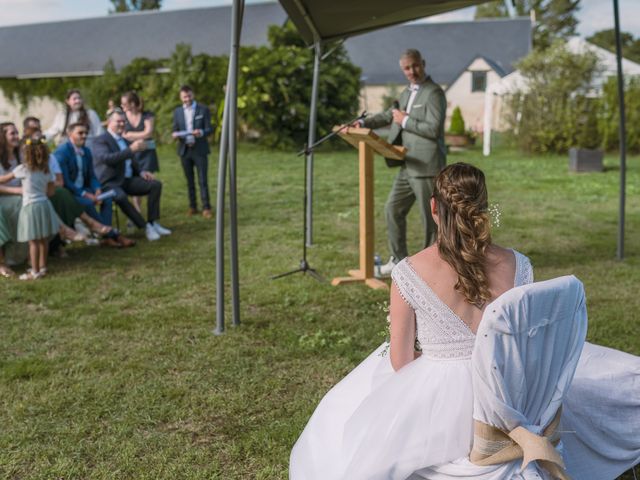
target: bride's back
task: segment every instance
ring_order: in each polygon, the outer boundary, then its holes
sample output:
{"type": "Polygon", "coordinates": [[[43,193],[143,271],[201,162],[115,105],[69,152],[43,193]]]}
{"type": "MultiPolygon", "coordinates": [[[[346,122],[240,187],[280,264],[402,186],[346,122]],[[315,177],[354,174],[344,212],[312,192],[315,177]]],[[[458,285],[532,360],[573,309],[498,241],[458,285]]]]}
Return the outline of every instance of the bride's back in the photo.
{"type": "Polygon", "coordinates": [[[485,270],[489,288],[490,298],[481,306],[472,305],[460,291],[456,290],[455,286],[458,281],[458,274],[451,265],[444,260],[439,253],[437,244],[425,249],[408,259],[415,271],[439,299],[451,309],[474,333],[476,332],[486,305],[508,290],[514,287],[514,281],[516,274],[516,259],[513,251],[493,244],[487,247],[485,255],[486,259],[485,270]]]}
{"type": "Polygon", "coordinates": [[[436,177],[433,197],[431,201],[432,215],[438,226],[437,243],[408,259],[413,269],[439,299],[475,333],[480,322],[484,308],[489,303],[514,285],[517,263],[514,252],[492,244],[488,208],[488,192],[483,172],[470,164],[459,163],[448,166],[436,177]]]}

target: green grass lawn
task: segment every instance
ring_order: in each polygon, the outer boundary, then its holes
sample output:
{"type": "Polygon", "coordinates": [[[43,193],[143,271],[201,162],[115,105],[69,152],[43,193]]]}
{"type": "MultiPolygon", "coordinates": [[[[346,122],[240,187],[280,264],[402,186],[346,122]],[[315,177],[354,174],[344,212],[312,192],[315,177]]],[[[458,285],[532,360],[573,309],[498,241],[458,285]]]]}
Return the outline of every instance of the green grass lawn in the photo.
{"type": "MultiPolygon", "coordinates": [[[[164,183],[162,224],[174,230],[173,235],[151,244],[138,232],[138,246],[125,250],[73,247],[67,260],[51,259],[48,278],[30,284],[0,279],[0,478],[21,479],[285,479],[290,449],[321,396],[381,342],[385,314],[379,309],[387,294],[355,284],[336,288],[301,275],[270,281],[269,276],[296,268],[301,255],[302,164],[296,156],[242,145],[238,162],[241,324],[218,337],[211,334],[215,323],[215,222],[186,217],[185,182],[176,156],[171,149],[162,150],[160,176],[164,183]]],[[[450,154],[449,162],[466,160],[482,167],[488,176],[491,202],[500,204],[501,225],[493,231],[496,243],[518,249],[532,259],[537,280],[573,273],[584,282],[589,302],[589,340],[640,355],[640,157],[628,159],[626,261],[615,261],[619,173],[615,156],[606,159],[607,170],[600,174],[569,174],[566,157],[526,157],[514,152],[498,153],[487,160],[476,151],[450,154]]],[[[358,265],[358,207],[357,162],[354,150],[316,155],[314,246],[309,249],[310,264],[329,280],[358,265]]],[[[376,167],[376,250],[386,257],[383,204],[394,174],[379,158],[376,167]]],[[[420,248],[420,221],[416,210],[410,214],[410,249],[420,248]]],[[[214,199],[217,157],[213,154],[210,172],[211,192],[214,199]]]]}

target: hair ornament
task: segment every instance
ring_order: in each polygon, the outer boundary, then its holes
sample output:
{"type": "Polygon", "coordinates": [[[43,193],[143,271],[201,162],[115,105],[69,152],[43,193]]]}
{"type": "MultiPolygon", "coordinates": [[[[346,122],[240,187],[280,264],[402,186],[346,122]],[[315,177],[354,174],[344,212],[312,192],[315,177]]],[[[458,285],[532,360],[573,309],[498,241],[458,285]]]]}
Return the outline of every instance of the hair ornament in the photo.
{"type": "Polygon", "coordinates": [[[493,227],[499,228],[501,225],[501,212],[500,207],[498,203],[493,203],[489,205],[488,212],[491,218],[491,223],[493,227]]]}
{"type": "Polygon", "coordinates": [[[25,144],[29,146],[33,143],[32,142],[31,139],[26,139],[25,144]]]}

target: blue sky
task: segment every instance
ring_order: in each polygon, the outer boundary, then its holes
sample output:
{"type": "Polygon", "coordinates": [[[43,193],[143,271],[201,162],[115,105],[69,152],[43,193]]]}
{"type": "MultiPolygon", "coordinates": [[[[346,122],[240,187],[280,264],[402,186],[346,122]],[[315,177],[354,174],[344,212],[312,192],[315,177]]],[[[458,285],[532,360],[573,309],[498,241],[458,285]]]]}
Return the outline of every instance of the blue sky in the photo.
{"type": "MultiPolygon", "coordinates": [[[[0,26],[102,16],[107,14],[111,4],[108,0],[0,0],[0,26]]],[[[579,16],[580,24],[578,30],[581,35],[587,36],[596,31],[608,28],[613,28],[612,0],[582,0],[579,16]]],[[[636,37],[640,37],[640,0],[619,0],[621,23],[622,30],[630,32],[636,37]]],[[[216,6],[230,4],[230,0],[163,0],[163,10],[216,6]]],[[[469,20],[473,18],[473,7],[430,18],[426,21],[438,21],[469,20]]],[[[250,0],[246,0],[250,3],[256,3],[250,0]]]]}

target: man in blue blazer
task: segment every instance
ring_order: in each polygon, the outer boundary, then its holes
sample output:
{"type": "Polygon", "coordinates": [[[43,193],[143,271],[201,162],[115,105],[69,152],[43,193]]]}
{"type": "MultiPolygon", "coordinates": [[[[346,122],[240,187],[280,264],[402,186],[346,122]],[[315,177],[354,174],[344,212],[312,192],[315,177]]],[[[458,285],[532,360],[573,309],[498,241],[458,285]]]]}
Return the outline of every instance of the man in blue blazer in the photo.
{"type": "MultiPolygon", "coordinates": [[[[73,123],[67,127],[68,141],[59,146],[53,154],[58,161],[63,178],[64,187],[72,193],[77,202],[83,205],[88,215],[104,225],[112,226],[112,203],[111,199],[98,200],[98,196],[102,193],[101,186],[94,172],[92,155],[90,149],[85,146],[89,128],[83,123],[73,123]],[[96,209],[100,205],[100,212],[96,209]]],[[[126,247],[133,246],[135,242],[121,235],[114,228],[107,232],[101,232],[106,236],[102,244],[118,247],[126,247]]]]}
{"type": "Polygon", "coordinates": [[[97,198],[102,192],[100,183],[95,174],[93,167],[93,158],[90,150],[85,146],[88,130],[84,123],[73,123],[67,127],[67,133],[69,140],[61,145],[55,150],[54,154],[58,161],[63,175],[64,185],[74,196],[77,202],[83,205],[86,211],[91,217],[105,225],[112,225],[112,204],[111,199],[102,200],[99,214],[96,207],[100,203],[97,198]]]}
{"type": "Polygon", "coordinates": [[[168,235],[172,232],[158,223],[160,212],[160,201],[162,185],[151,172],[140,171],[133,159],[134,153],[142,151],[146,148],[146,141],[138,140],[130,143],[122,137],[125,127],[125,115],[120,109],[116,109],[109,116],[107,122],[107,132],[93,139],[92,150],[96,174],[104,190],[115,190],[114,200],[122,210],[133,222],[137,227],[145,229],[146,238],[150,241],[158,240],[162,235],[168,235]],[[129,202],[128,195],[135,196],[148,196],[147,205],[148,209],[146,222],[141,213],[129,202]]]}
{"type": "Polygon", "coordinates": [[[176,108],[173,113],[173,138],[178,140],[177,152],[181,159],[182,166],[187,180],[189,203],[189,209],[187,213],[190,217],[197,212],[194,171],[194,167],[196,167],[204,218],[212,218],[209,190],[207,177],[208,173],[208,155],[210,151],[207,138],[213,131],[211,125],[211,118],[209,110],[206,106],[195,102],[193,91],[190,86],[184,85],[180,89],[180,98],[183,105],[176,108]]]}

